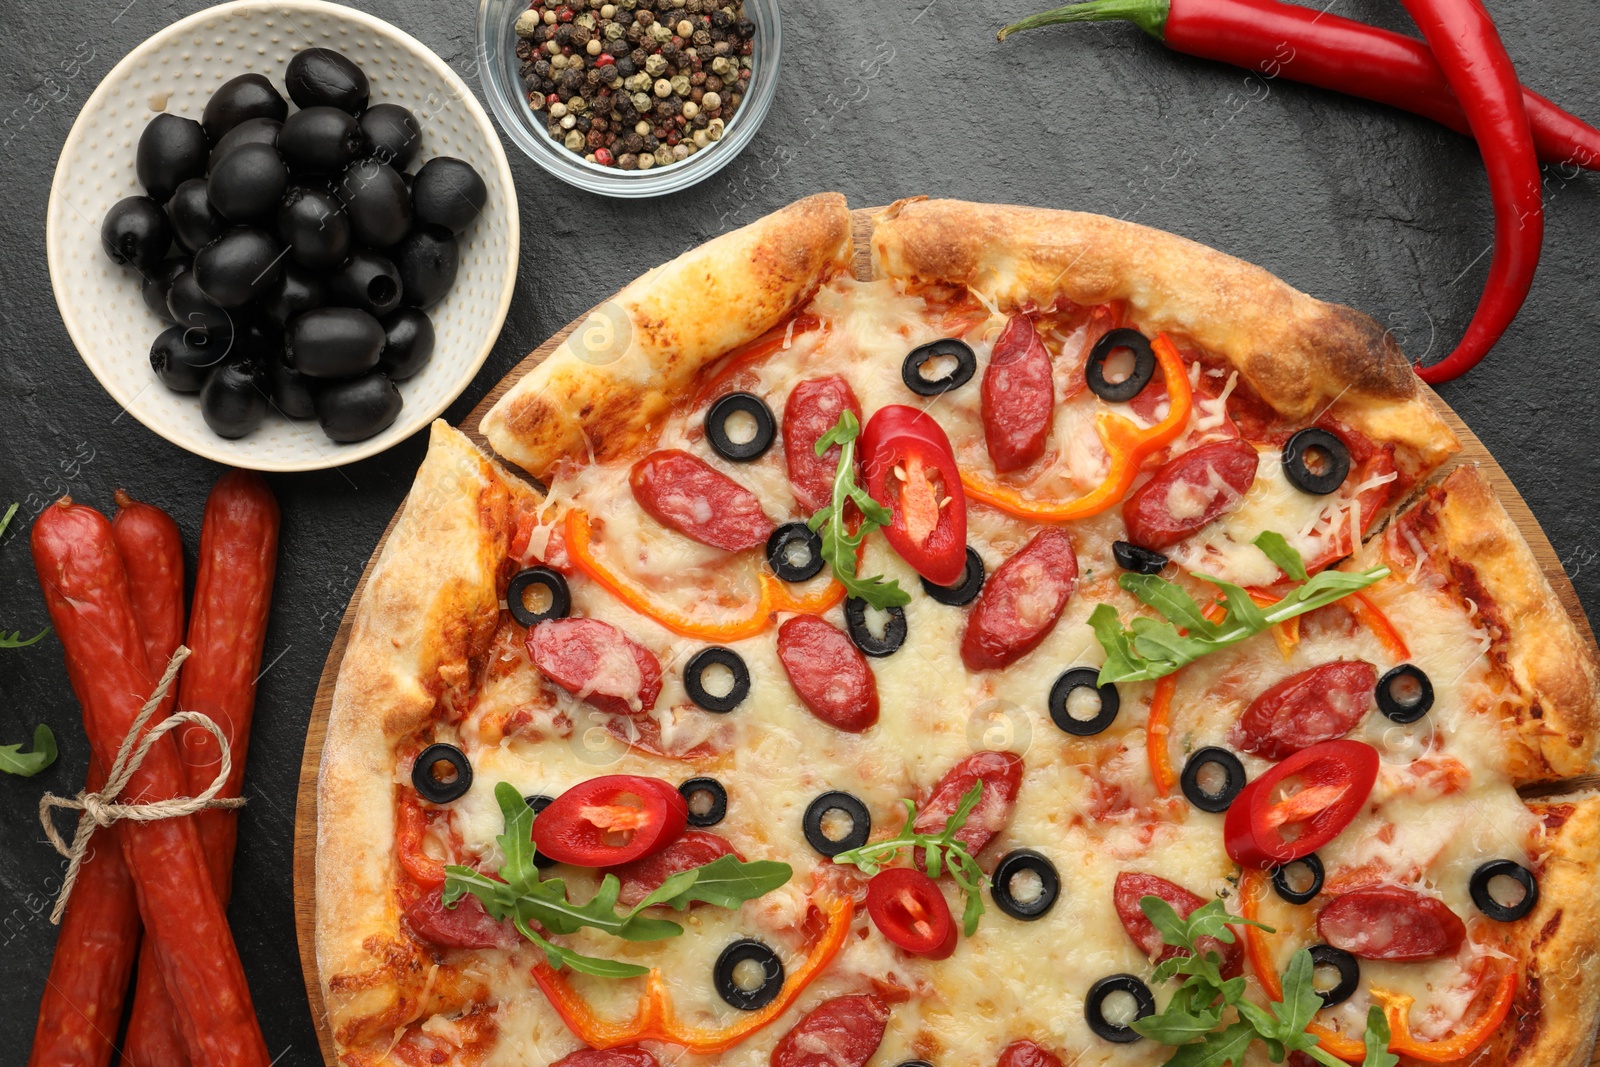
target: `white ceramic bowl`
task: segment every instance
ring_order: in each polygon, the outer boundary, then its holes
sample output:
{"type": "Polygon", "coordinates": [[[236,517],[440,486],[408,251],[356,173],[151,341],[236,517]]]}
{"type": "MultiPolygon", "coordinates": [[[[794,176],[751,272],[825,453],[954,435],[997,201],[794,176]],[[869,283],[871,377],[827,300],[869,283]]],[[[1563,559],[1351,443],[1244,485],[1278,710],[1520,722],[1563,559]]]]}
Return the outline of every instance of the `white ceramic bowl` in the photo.
{"type": "Polygon", "coordinates": [[[425,426],[465,389],[487,356],[505,318],[514,288],[519,244],[519,218],[511,174],[496,129],[468,87],[443,60],[411,36],[372,15],[320,0],[234,0],[187,17],[144,41],[112,69],[85,104],[61,151],[48,205],[47,248],[52,283],[64,324],[87,365],[116,401],[149,429],[191,452],[228,464],[266,471],[312,470],[336,466],[379,453],[425,426]],[[273,411],[264,425],[240,440],[216,436],[201,418],[197,396],[171,393],[155,377],[147,358],[152,341],[167,325],[144,307],[137,272],[112,264],[101,248],[98,229],[107,210],[122,197],[141,194],[134,168],[136,142],[147,123],[162,109],[197,120],[211,94],[230,77],[252,71],[266,75],[284,95],[283,71],[293,53],[312,46],[333,47],[360,65],[370,80],[372,102],[394,102],[413,110],[423,131],[419,162],[440,154],[462,158],[475,166],[489,188],[484,215],[460,237],[460,271],[448,295],[428,312],[438,336],[434,357],[422,373],[399,385],[405,405],[394,424],[369,440],[343,445],[328,440],[314,420],[293,422],[273,411]]]}

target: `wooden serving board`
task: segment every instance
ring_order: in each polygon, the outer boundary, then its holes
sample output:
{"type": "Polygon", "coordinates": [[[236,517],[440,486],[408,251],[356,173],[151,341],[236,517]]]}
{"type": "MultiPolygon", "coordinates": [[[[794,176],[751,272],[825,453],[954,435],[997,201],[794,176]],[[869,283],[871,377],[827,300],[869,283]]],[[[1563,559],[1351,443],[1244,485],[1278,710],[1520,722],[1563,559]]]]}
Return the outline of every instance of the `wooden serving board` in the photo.
{"type": "MultiPolygon", "coordinates": [[[[319,981],[315,953],[315,885],[314,870],[317,834],[317,787],[322,752],[335,685],[355,616],[372,569],[400,513],[397,509],[365,566],[333,640],[316,692],[303,755],[297,796],[293,862],[294,907],[298,944],[306,990],[325,1063],[333,1065],[333,1048],[319,981]]],[[[1424,385],[1433,404],[1460,439],[1462,451],[1439,472],[1439,476],[1462,464],[1477,464],[1532,549],[1550,583],[1598,661],[1600,655],[1591,626],[1555,550],[1522,497],[1482,443],[1445,402],[1424,385]]],[[[591,315],[592,308],[542,343],[497,383],[458,427],[488,454],[493,452],[478,430],[479,421],[510,387],[547,357],[591,315]]],[[[870,219],[880,208],[853,210],[856,249],[855,272],[862,279],[870,277],[870,219]]],[[[1600,774],[1592,782],[1575,780],[1563,789],[1589,784],[1600,785],[1600,774]]],[[[1599,1048],[1590,1067],[1600,1067],[1599,1048]]]]}

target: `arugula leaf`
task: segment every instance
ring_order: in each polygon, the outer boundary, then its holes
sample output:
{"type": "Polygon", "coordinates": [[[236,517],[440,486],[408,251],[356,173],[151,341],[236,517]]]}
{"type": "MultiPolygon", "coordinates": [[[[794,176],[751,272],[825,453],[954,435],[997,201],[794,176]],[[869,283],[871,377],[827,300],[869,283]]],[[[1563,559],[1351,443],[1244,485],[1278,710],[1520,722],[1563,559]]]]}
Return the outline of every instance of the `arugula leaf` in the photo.
{"type": "Polygon", "coordinates": [[[57,744],[52,731],[47,724],[38,724],[33,735],[33,752],[21,752],[22,744],[0,746],[0,771],[23,777],[31,777],[52,764],[58,756],[57,744]]]}
{"type": "Polygon", "coordinates": [[[746,862],[730,855],[674,875],[629,910],[617,911],[621,884],[616,875],[605,874],[595,894],[583,904],[571,902],[563,879],[541,880],[534,859],[535,850],[531,837],[533,814],[518,789],[502,781],[494,789],[504,822],[504,832],[495,838],[505,858],[495,878],[467,866],[447,865],[442,903],[453,908],[467,893],[477,897],[493,919],[512,921],[520,933],[543,950],[552,966],[568,966],[581,973],[612,979],[647,974],[648,968],[586,956],[553,943],[531,929],[535,921],[551,934],[566,935],[589,927],[629,941],[657,941],[683,934],[680,924],[644,913],[659,904],[681,911],[697,900],[730,909],[782,886],[793,874],[789,865],[770,861],[746,862]]]}
{"type": "Polygon", "coordinates": [[[1088,621],[1107,657],[1098,677],[1099,683],[1154,680],[1170,674],[1204,655],[1254,636],[1271,626],[1336,601],[1389,575],[1386,565],[1355,573],[1326,570],[1309,577],[1300,554],[1279,534],[1265,530],[1253,542],[1291,578],[1302,583],[1276,603],[1265,608],[1257,606],[1246,591],[1231,582],[1197,573],[1193,576],[1218,587],[1226,613],[1220,623],[1208,621],[1197,604],[1181,587],[1158,576],[1126,573],[1119,578],[1119,584],[1164,617],[1160,620],[1137,615],[1125,630],[1113,606],[1098,604],[1088,621]]]}
{"type": "Polygon", "coordinates": [[[977,780],[963,797],[939,834],[919,834],[914,829],[917,813],[913,800],[901,798],[908,814],[906,821],[897,836],[839,853],[833,857],[835,863],[855,865],[870,877],[894,861],[899,852],[907,847],[924,850],[924,868],[929,877],[937,879],[946,868],[964,896],[963,921],[964,936],[974,935],[985,908],[981,892],[989,880],[964,844],[954,836],[963,827],[982,795],[983,781],[977,780]]]}
{"type": "Polygon", "coordinates": [[[892,523],[892,513],[869,496],[855,481],[855,442],[860,432],[860,423],[849,409],[842,411],[837,423],[816,441],[815,452],[819,458],[835,445],[840,446],[840,456],[835,475],[830,503],[817,511],[807,522],[813,532],[821,531],[821,557],[831,565],[835,578],[845,586],[850,596],[857,597],[878,610],[910,604],[910,595],[894,581],[878,576],[863,579],[856,574],[856,553],[868,533],[892,523]],[[846,503],[854,501],[864,520],[853,535],[849,532],[845,518],[846,503]]]}
{"type": "Polygon", "coordinates": [[[1373,1005],[1369,1009],[1365,1038],[1366,1053],[1361,1067],[1394,1067],[1400,1061],[1398,1056],[1388,1051],[1388,1045],[1391,1038],[1391,1032],[1384,1013],[1380,1007],[1373,1005]]]}

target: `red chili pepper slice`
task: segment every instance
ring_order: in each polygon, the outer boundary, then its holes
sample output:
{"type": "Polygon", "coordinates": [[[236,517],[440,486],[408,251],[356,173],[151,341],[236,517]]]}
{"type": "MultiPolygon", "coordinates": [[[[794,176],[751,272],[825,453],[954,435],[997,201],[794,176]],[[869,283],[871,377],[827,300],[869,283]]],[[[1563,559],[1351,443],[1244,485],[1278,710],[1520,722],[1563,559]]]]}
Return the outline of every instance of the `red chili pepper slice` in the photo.
{"type": "Polygon", "coordinates": [[[1377,776],[1380,761],[1375,749],[1360,742],[1342,739],[1323,742],[1298,752],[1248,784],[1229,808],[1224,822],[1224,843],[1229,856],[1243,866],[1261,868],[1298,859],[1326,845],[1348,825],[1367,800],[1377,776]]]}
{"type": "Polygon", "coordinates": [[[676,788],[659,779],[630,775],[610,775],[588,780],[567,790],[535,818],[531,835],[538,851],[558,861],[581,867],[600,868],[626,863],[659,852],[683,834],[687,823],[687,804],[676,788]]]}
{"type": "Polygon", "coordinates": [[[907,953],[935,960],[947,959],[954,951],[957,940],[957,929],[943,894],[935,882],[921,871],[910,868],[888,868],[879,872],[868,883],[866,905],[874,924],[885,937],[907,953]]]}
{"type": "Polygon", "coordinates": [[[964,575],[966,556],[966,501],[952,447],[942,427],[922,411],[905,405],[890,405],[878,410],[865,425],[860,441],[869,494],[893,514],[893,523],[882,531],[893,549],[920,575],[936,585],[953,585],[964,575]]]}

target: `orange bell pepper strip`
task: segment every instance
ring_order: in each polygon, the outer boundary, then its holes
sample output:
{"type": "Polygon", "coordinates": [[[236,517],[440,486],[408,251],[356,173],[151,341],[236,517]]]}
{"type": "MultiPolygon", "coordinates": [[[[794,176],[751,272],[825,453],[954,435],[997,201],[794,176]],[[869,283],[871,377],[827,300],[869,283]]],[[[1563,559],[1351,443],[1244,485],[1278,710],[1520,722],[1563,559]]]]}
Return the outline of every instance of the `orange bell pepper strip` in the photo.
{"type": "Polygon", "coordinates": [[[396,851],[399,864],[413,882],[424,888],[437,889],[444,885],[446,877],[443,863],[423,851],[422,840],[428,828],[427,816],[414,794],[402,788],[397,808],[396,851]]]}
{"type": "Polygon", "coordinates": [[[637,612],[684,636],[715,641],[733,641],[753,636],[771,627],[776,612],[818,614],[841,602],[845,596],[845,586],[833,580],[820,591],[801,597],[794,596],[787,584],[764,570],[759,574],[760,592],[755,604],[742,616],[714,621],[692,617],[658,601],[651,594],[601,563],[593,553],[588,517],[582,510],[574,509],[567,513],[565,521],[565,548],[574,565],[582,572],[637,612]]]}
{"type": "Polygon", "coordinates": [[[593,1049],[604,1050],[647,1040],[674,1044],[692,1053],[713,1054],[728,1050],[780,1017],[833,960],[845,943],[855,910],[850,898],[824,899],[817,904],[827,918],[826,928],[805,959],[788,976],[778,996],[766,1008],[742,1014],[726,1027],[689,1026],[676,1018],[669,990],[659,969],[651,970],[635,1016],[625,1022],[597,1018],[585,999],[572,988],[566,977],[542,959],[532,968],[535,981],[573,1034],[593,1049]]]}
{"type": "Polygon", "coordinates": [[[1088,493],[1067,503],[1028,499],[1012,487],[991,480],[990,476],[962,470],[961,481],[968,497],[1020,518],[1049,522],[1060,522],[1098,515],[1121,502],[1142,467],[1144,461],[1177,438],[1186,426],[1192,407],[1192,391],[1181,355],[1166,333],[1152,339],[1152,348],[1162,369],[1170,401],[1169,414],[1157,424],[1144,430],[1120,415],[1104,412],[1097,417],[1096,427],[1111,462],[1105,481],[1088,493]]]}
{"type": "Polygon", "coordinates": [[[1164,676],[1156,681],[1147,722],[1146,738],[1147,756],[1152,776],[1159,796],[1167,797],[1178,782],[1178,777],[1171,760],[1168,739],[1170,724],[1172,699],[1176,688],[1177,672],[1164,676]]]}
{"type": "Polygon", "coordinates": [[[1354,591],[1344,603],[1359,623],[1372,631],[1389,655],[1398,663],[1409,661],[1410,655],[1407,643],[1389,618],[1364,591],[1354,591]]]}
{"type": "Polygon", "coordinates": [[[1471,1025],[1447,1038],[1435,1041],[1419,1040],[1410,1033],[1408,1014],[1414,997],[1373,988],[1369,994],[1382,1007],[1391,1031],[1390,1052],[1428,1063],[1449,1064],[1466,1059],[1488,1040],[1500,1027],[1509,1013],[1518,984],[1516,968],[1507,968],[1501,975],[1486,1006],[1471,1025]]]}
{"type": "MultiPolygon", "coordinates": [[[[1275,1002],[1282,999],[1282,987],[1269,947],[1266,932],[1254,926],[1244,927],[1246,956],[1264,993],[1275,1002]]],[[[1332,1055],[1349,1063],[1360,1064],[1365,1057],[1364,1041],[1328,1029],[1315,1021],[1306,1026],[1306,1032],[1318,1038],[1319,1045],[1332,1055]]],[[[1266,891],[1266,877],[1263,871],[1253,868],[1244,868],[1239,885],[1240,916],[1254,921],[1258,916],[1258,903],[1266,891]]]]}

